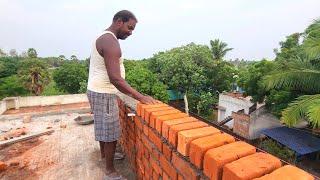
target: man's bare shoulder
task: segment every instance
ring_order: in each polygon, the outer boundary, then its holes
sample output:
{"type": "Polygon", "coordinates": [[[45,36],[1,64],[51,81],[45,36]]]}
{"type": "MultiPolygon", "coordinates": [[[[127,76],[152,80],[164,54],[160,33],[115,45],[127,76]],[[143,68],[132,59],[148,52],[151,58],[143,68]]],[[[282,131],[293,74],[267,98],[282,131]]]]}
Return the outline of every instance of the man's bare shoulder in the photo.
{"type": "Polygon", "coordinates": [[[107,33],[102,35],[96,40],[96,46],[98,51],[102,56],[103,52],[104,51],[120,51],[120,47],[119,43],[111,34],[107,33]]]}

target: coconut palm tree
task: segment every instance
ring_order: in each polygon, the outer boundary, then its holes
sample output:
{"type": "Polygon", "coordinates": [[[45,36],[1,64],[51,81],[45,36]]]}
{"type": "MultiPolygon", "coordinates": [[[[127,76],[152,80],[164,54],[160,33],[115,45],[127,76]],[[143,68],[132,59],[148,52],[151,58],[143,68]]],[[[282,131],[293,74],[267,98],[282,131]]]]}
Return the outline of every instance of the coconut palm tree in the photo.
{"type": "Polygon", "coordinates": [[[226,54],[227,52],[232,50],[234,48],[227,48],[227,43],[223,42],[218,39],[214,39],[216,40],[210,40],[211,50],[213,57],[214,60],[222,60],[222,59],[226,54]]]}
{"type": "Polygon", "coordinates": [[[50,80],[50,76],[48,70],[47,65],[43,62],[39,60],[35,59],[28,59],[21,63],[22,64],[18,71],[18,75],[20,80],[25,88],[29,90],[32,93],[37,96],[41,94],[43,91],[45,86],[49,84],[50,80]]]}
{"type": "Polygon", "coordinates": [[[314,21],[306,30],[304,34],[304,40],[302,44],[302,48],[307,56],[301,57],[304,59],[298,59],[288,62],[280,68],[264,78],[264,83],[267,89],[280,88],[288,88],[292,90],[298,90],[305,93],[310,95],[304,95],[299,97],[294,101],[282,112],[282,116],[281,120],[289,126],[293,126],[302,120],[308,120],[313,127],[316,128],[320,127],[320,82],[319,84],[320,76],[320,19],[314,21]]]}

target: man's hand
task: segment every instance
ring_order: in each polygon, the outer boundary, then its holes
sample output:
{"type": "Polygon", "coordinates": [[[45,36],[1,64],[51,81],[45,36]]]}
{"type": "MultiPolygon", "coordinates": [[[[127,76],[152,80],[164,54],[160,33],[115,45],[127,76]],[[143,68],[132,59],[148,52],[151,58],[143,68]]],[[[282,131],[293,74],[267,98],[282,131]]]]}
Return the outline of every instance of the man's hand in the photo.
{"type": "Polygon", "coordinates": [[[139,100],[141,103],[146,104],[156,104],[160,102],[156,100],[149,96],[142,96],[139,100]]]}

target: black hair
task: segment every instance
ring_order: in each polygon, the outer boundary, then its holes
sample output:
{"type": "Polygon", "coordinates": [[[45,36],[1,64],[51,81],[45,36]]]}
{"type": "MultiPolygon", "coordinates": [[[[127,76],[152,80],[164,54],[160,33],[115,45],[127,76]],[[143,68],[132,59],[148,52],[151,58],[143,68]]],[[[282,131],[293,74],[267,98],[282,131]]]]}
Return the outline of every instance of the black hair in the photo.
{"type": "Polygon", "coordinates": [[[118,21],[116,20],[120,19],[124,22],[128,22],[130,19],[134,19],[136,22],[137,20],[134,14],[131,12],[127,10],[122,10],[118,12],[114,15],[113,20],[113,22],[118,21]]]}

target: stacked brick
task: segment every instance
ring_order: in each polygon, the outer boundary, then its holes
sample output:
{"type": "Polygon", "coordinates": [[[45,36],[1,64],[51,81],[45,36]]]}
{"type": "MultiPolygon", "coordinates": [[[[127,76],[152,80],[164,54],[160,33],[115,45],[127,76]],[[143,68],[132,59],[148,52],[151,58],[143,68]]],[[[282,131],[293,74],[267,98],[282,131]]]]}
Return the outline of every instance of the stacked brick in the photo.
{"type": "Polygon", "coordinates": [[[162,103],[151,105],[137,104],[136,117],[129,117],[125,114],[132,111],[121,103],[119,103],[122,129],[122,137],[120,141],[123,148],[131,164],[137,175],[137,179],[186,179],[195,180],[200,179],[229,180],[260,179],[264,180],[273,179],[315,179],[311,175],[300,169],[289,165],[284,166],[279,159],[267,153],[257,152],[255,147],[242,141],[237,141],[234,137],[219,130],[172,107],[162,103]]]}

